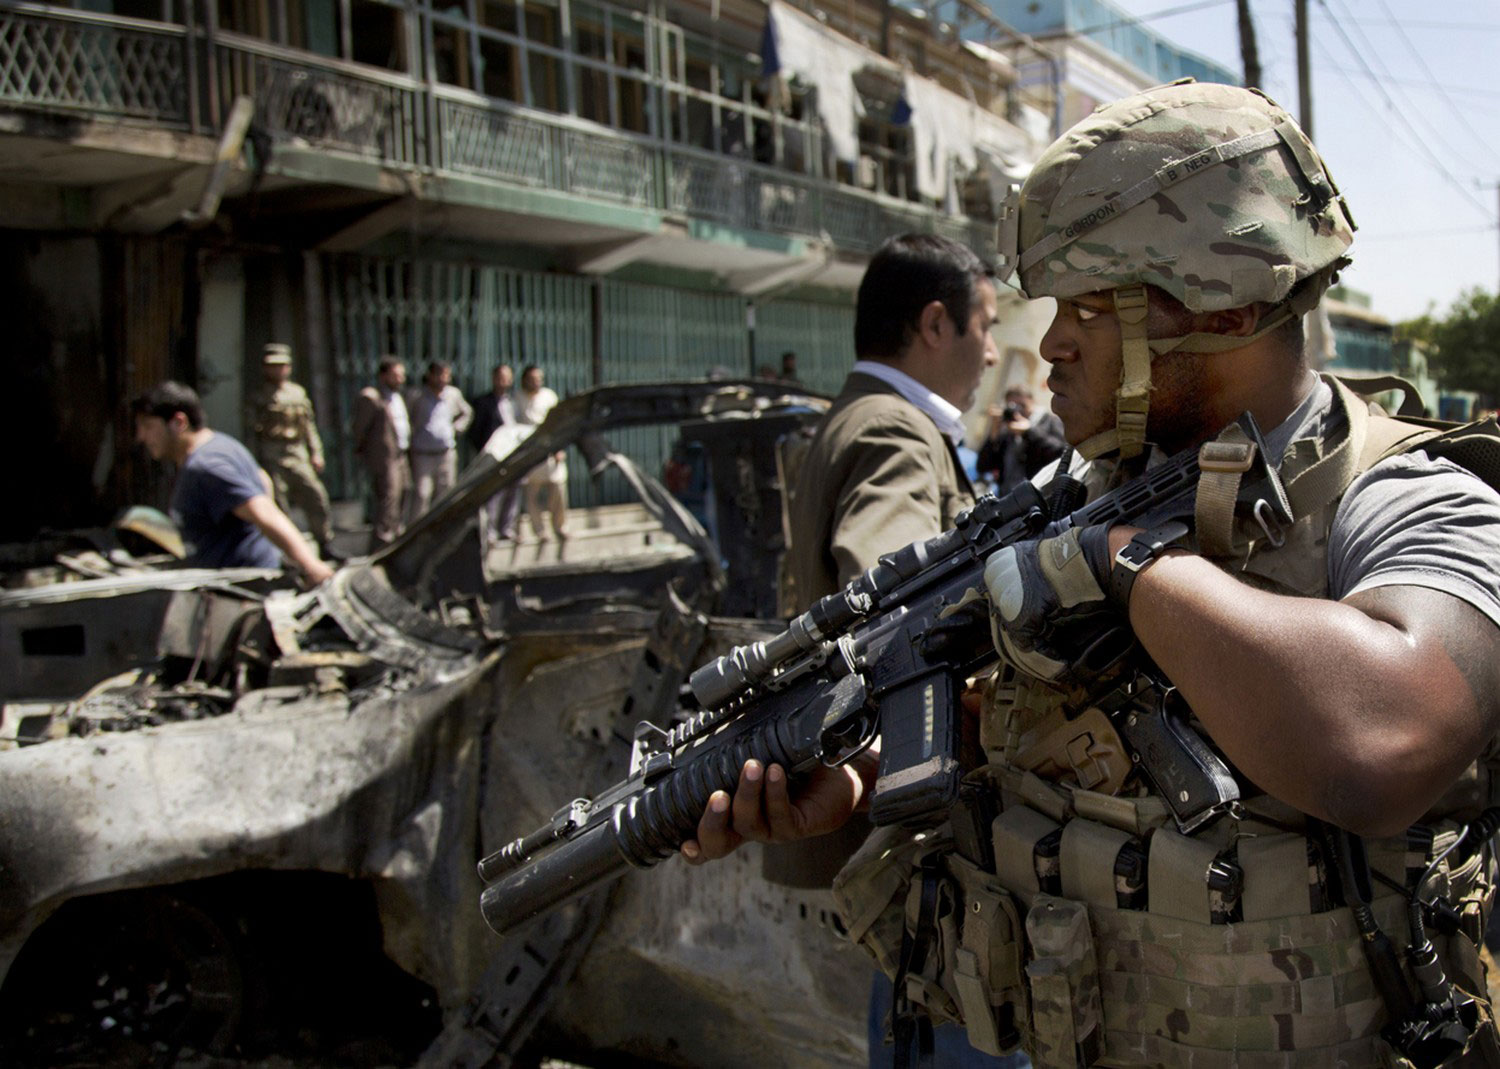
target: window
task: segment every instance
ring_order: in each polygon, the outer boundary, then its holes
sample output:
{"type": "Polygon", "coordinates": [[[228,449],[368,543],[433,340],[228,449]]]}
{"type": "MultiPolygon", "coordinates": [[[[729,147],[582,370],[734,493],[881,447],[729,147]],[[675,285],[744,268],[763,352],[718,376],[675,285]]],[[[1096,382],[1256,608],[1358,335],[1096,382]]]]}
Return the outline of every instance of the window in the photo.
{"type": "Polygon", "coordinates": [[[519,88],[515,46],[495,38],[480,36],[479,47],[482,78],[481,83],[482,91],[488,96],[518,102],[522,100],[519,88]]]}
{"type": "MultiPolygon", "coordinates": [[[[555,111],[563,110],[561,90],[562,77],[560,60],[553,56],[528,49],[528,75],[533,106],[555,111]]],[[[558,47],[557,14],[552,10],[528,4],[525,13],[525,26],[528,42],[558,47]]]]}
{"type": "Polygon", "coordinates": [[[336,59],[340,54],[340,6],[336,0],[285,0],[287,17],[288,45],[336,59]]]}
{"type": "Polygon", "coordinates": [[[353,60],[395,71],[409,72],[410,68],[407,57],[404,18],[400,10],[372,0],[350,0],[350,17],[352,26],[353,60]]]}
{"type": "Polygon", "coordinates": [[[478,18],[481,25],[487,28],[514,35],[518,28],[516,5],[512,0],[480,0],[478,7],[478,18]]]}
{"type": "Polygon", "coordinates": [[[432,24],[432,46],[433,76],[437,81],[466,88],[474,88],[469,47],[469,35],[467,31],[434,20],[432,24]]]}
{"type": "Polygon", "coordinates": [[[218,0],[218,24],[222,29],[270,40],[270,6],[267,0],[218,0]]]}

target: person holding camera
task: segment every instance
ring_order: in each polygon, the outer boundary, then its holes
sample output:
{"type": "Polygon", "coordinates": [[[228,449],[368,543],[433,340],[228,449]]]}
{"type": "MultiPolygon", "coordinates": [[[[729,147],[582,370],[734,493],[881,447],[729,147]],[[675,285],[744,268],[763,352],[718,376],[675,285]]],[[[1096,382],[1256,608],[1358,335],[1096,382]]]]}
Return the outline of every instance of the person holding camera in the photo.
{"type": "Polygon", "coordinates": [[[1004,493],[1021,482],[1030,480],[1045,466],[1060,455],[1065,447],[1063,428],[1058,418],[1049,411],[1033,416],[1034,397],[1029,388],[1016,384],[1005,391],[1005,407],[991,405],[988,435],[978,452],[977,469],[981,477],[992,483],[997,493],[1004,493]]]}

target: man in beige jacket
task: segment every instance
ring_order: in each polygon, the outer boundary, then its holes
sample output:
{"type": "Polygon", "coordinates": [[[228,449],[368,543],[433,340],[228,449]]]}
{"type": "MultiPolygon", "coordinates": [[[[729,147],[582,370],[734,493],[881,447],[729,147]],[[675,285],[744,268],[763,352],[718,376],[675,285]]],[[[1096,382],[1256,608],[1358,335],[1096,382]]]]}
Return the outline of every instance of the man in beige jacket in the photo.
{"type": "Polygon", "coordinates": [[[955,452],[962,435],[961,414],[973,404],[983,370],[999,358],[989,329],[996,323],[996,296],[989,268],[966,247],[933,235],[913,234],[892,238],[877,251],[859,288],[855,330],[857,361],[824,421],[802,466],[790,512],[792,543],[788,564],[801,608],[836,590],[876,562],[879,555],[951,528],[957,513],[973,503],[973,493],[955,452]]]}
{"type": "MultiPolygon", "coordinates": [[[[803,610],[875,564],[880,555],[950,528],[959,512],[973,503],[973,492],[955,453],[963,432],[960,417],[974,403],[983,370],[999,358],[990,330],[996,323],[996,296],[989,267],[964,246],[936,236],[913,234],[889,239],[874,256],[859,287],[855,329],[856,362],[821,426],[801,467],[790,509],[791,544],[788,562],[795,597],[803,610]]],[[[825,884],[863,836],[864,827],[850,824],[838,835],[774,848],[766,854],[767,874],[797,885],[825,884]]],[[[960,1029],[939,1029],[934,1065],[939,1069],[1011,1065],[974,1052],[960,1029]]],[[[872,999],[870,1067],[891,1065],[894,1049],[877,1041],[892,997],[889,981],[877,974],[872,999]]]]}

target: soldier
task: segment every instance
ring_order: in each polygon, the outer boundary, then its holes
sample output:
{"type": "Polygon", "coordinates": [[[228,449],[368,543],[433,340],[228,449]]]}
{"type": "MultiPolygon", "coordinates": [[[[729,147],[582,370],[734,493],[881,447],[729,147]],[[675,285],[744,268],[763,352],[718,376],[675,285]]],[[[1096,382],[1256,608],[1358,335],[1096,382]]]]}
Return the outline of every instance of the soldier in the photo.
{"type": "Polygon", "coordinates": [[[262,364],[263,380],[253,399],[253,425],[256,456],[273,481],[276,499],[285,508],[296,507],[302,510],[323,558],[333,560],[330,498],[319,477],[326,463],[310,399],[302,386],[290,380],[291,352],[289,345],[273,342],[265,345],[262,364]]]}
{"type": "MultiPolygon", "coordinates": [[[[1079,455],[1070,469],[1093,493],[1140,478],[1155,454],[1197,449],[1203,469],[1193,525],[1056,529],[993,554],[984,577],[1003,663],[978,726],[986,763],[972,778],[999,815],[988,825],[994,872],[954,855],[942,836],[876,836],[840,875],[836,893],[860,940],[886,963],[904,962],[898,988],[936,1017],[962,1018],[975,1045],[1000,1050],[1021,1042],[1039,1066],[1500,1065],[1478,948],[1496,885],[1490,837],[1500,823],[1500,573],[1500,506],[1493,426],[1440,434],[1376,413],[1338,381],[1309,370],[1301,323],[1348,260],[1354,225],[1318,153],[1287,113],[1252,90],[1184,82],[1103,106],[1043,153],[1014,203],[1001,243],[1026,295],[1055,297],[1058,312],[1042,343],[1056,412],[1079,455]],[[1233,769],[1242,804],[1206,824],[1180,823],[1154,781],[1138,774],[1103,707],[1139,686],[1185,718],[1233,769]],[[1235,514],[1237,479],[1255,457],[1233,420],[1243,411],[1254,416],[1290,501],[1291,524],[1235,514]],[[1127,626],[1139,647],[1108,666],[1078,658],[1104,625],[1127,626]]],[[[775,766],[711,798],[688,855],[719,857],[744,837],[776,842],[859,802],[874,777],[866,774],[792,792],[775,766]]]]}

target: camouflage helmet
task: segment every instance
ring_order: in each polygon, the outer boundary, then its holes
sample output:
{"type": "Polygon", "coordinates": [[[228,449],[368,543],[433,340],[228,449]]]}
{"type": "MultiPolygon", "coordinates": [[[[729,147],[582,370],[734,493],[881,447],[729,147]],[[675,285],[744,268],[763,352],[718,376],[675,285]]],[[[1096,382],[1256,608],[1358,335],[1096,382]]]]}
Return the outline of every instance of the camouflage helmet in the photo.
{"type": "Polygon", "coordinates": [[[1000,253],[1026,296],[1075,297],[1088,292],[1115,290],[1126,351],[1122,380],[1119,429],[1123,456],[1139,451],[1144,435],[1150,352],[1219,351],[1242,346],[1313,307],[1344,264],[1355,226],[1321,158],[1291,116],[1257,90],[1184,80],[1102,106],[1048,147],[1007,209],[1000,230],[1000,253]],[[1218,311],[1263,302],[1275,308],[1251,339],[1201,334],[1145,342],[1146,285],[1159,287],[1194,312],[1218,311]]]}
{"type": "Polygon", "coordinates": [[[1016,225],[1020,285],[1027,296],[1067,297],[1133,283],[1157,285],[1195,312],[1285,301],[1295,284],[1340,261],[1352,241],[1354,225],[1334,184],[1311,142],[1284,110],[1257,91],[1222,84],[1185,82],[1155,88],[1104,106],[1063,135],[1038,160],[1020,192],[1016,225]]]}

